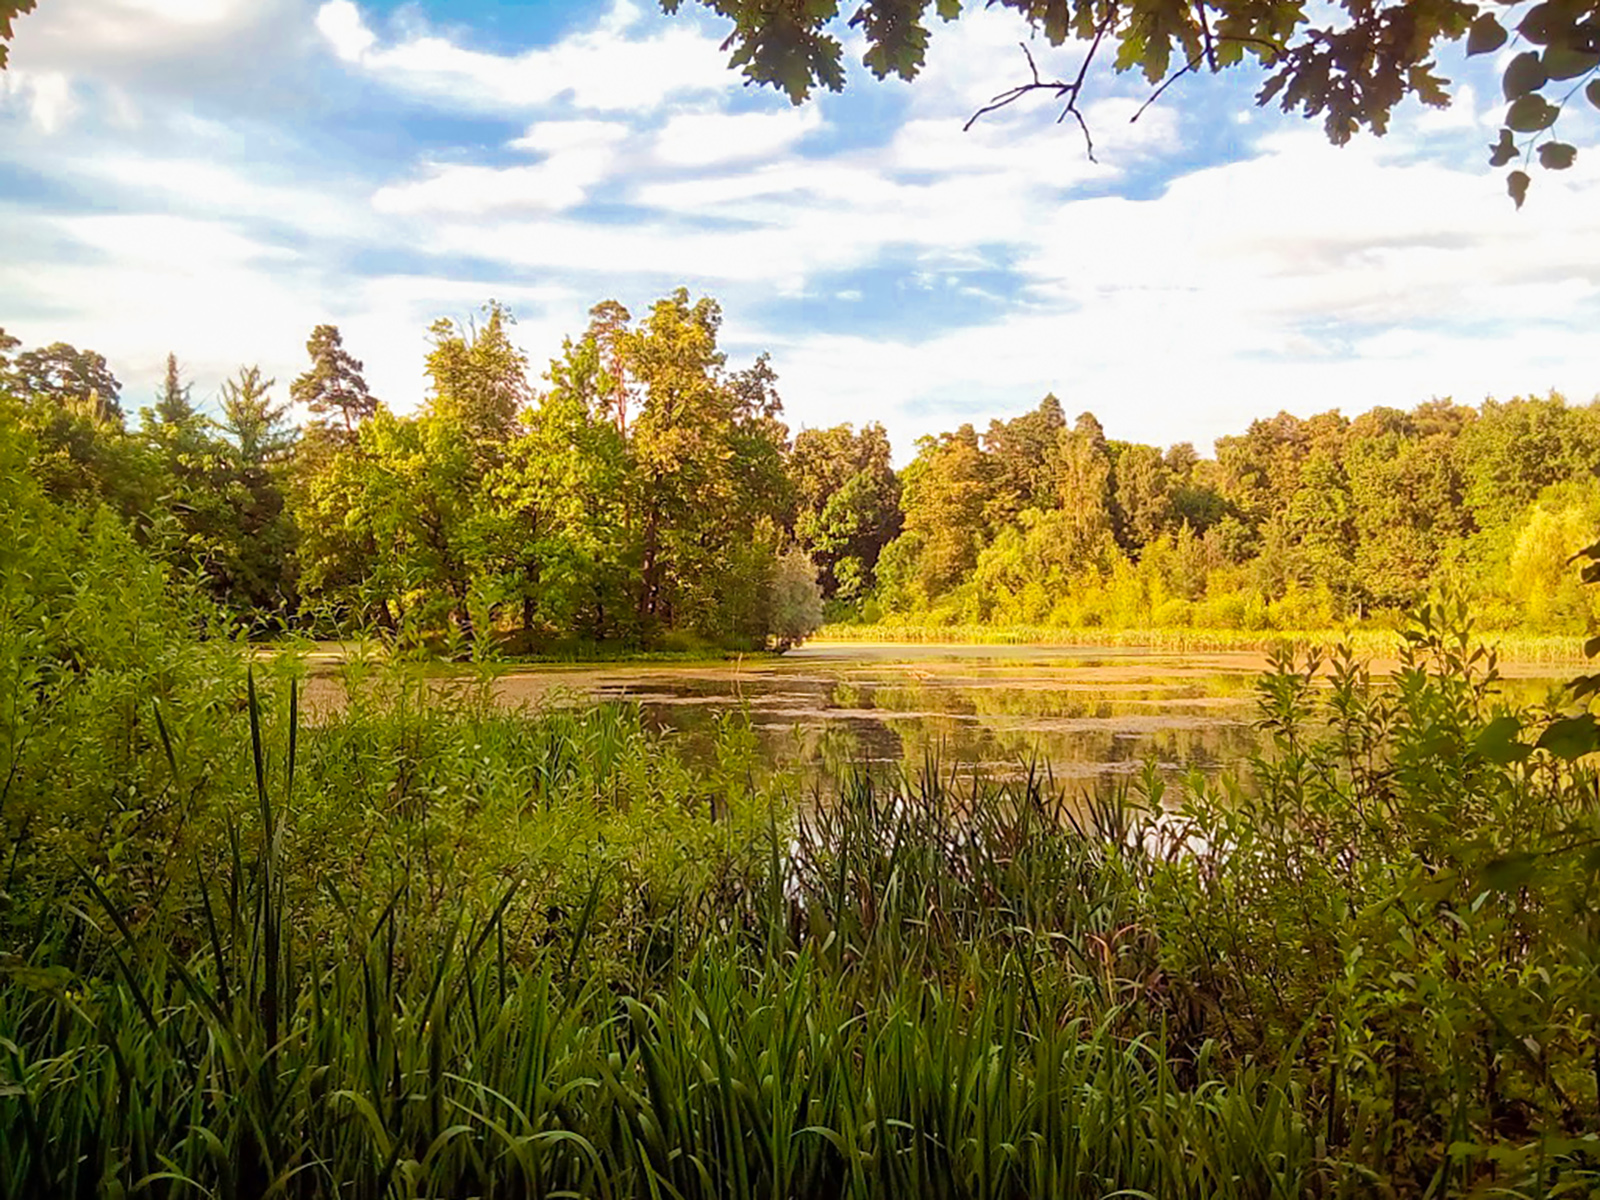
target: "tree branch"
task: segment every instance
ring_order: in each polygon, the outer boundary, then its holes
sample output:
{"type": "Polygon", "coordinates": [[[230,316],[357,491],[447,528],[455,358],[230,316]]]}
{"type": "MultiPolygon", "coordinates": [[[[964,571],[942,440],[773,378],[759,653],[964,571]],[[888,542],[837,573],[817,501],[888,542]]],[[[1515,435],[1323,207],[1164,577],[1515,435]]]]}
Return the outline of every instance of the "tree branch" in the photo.
{"type": "Polygon", "coordinates": [[[1077,106],[1088,70],[1112,22],[1110,14],[1098,27],[1074,80],[1070,82],[1059,79],[1047,81],[1041,78],[1037,65],[1026,43],[1019,43],[1028,63],[1031,80],[998,94],[973,114],[963,126],[963,132],[968,132],[981,117],[1006,107],[1027,95],[1040,91],[1053,93],[1056,99],[1067,98],[1067,103],[1057,118],[1057,124],[1064,122],[1069,114],[1074,117],[1085,138],[1087,155],[1091,162],[1096,162],[1092,136],[1083,115],[1077,106]]]}

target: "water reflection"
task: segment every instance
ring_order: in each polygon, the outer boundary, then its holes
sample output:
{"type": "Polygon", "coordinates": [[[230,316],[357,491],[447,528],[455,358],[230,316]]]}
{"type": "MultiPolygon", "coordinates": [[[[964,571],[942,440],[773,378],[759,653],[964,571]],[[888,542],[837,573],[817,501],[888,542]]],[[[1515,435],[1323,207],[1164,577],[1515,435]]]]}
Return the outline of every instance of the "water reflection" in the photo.
{"type": "Polygon", "coordinates": [[[1204,662],[1154,654],[1017,650],[1013,648],[947,648],[811,647],[776,661],[730,668],[681,671],[634,668],[594,673],[589,694],[639,703],[653,724],[675,731],[691,743],[711,741],[718,717],[735,710],[746,712],[769,761],[832,777],[867,764],[899,764],[915,770],[928,760],[1004,775],[1022,775],[1034,761],[1048,763],[1057,782],[1079,785],[1139,771],[1150,761],[1165,773],[1213,772],[1248,755],[1254,747],[1252,684],[1261,663],[1252,656],[1213,656],[1204,662]]]}
{"type": "MultiPolygon", "coordinates": [[[[1170,777],[1196,770],[1209,775],[1238,764],[1257,748],[1255,684],[1266,660],[1255,654],[1180,654],[1162,651],[1009,647],[872,646],[828,644],[808,646],[781,657],[729,663],[514,668],[497,674],[491,686],[508,706],[563,697],[637,702],[653,726],[676,733],[690,752],[711,753],[719,721],[736,712],[747,716],[765,759],[775,767],[797,770],[819,785],[864,766],[901,765],[915,772],[931,760],[948,769],[977,767],[996,775],[1022,776],[1033,763],[1047,764],[1056,782],[1072,790],[1139,773],[1148,762],[1170,777]]],[[[1556,682],[1548,668],[1510,668],[1502,689],[1516,704],[1544,703],[1556,682]]],[[[307,693],[312,707],[340,702],[331,679],[307,693]]]]}

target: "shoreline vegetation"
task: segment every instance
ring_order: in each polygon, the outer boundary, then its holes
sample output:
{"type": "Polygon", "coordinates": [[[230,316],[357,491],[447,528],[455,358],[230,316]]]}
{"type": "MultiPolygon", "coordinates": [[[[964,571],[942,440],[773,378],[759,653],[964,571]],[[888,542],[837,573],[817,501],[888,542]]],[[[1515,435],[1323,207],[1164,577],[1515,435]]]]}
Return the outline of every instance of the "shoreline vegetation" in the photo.
{"type": "Polygon", "coordinates": [[[62,343],[25,349],[0,329],[0,420],[28,443],[32,471],[53,501],[114,512],[144,548],[205,593],[242,631],[333,639],[374,632],[417,657],[490,658],[516,649],[553,660],[613,658],[612,645],[646,653],[784,650],[819,629],[850,639],[1261,648],[1282,639],[1264,631],[1396,628],[1429,595],[1461,596],[1519,659],[1571,661],[1550,639],[1581,636],[1600,619],[1600,602],[1570,565],[1600,523],[1600,401],[1574,405],[1558,394],[1299,417],[1282,411],[1217,440],[1209,457],[1187,443],[1163,447],[1115,439],[1089,411],[1075,417],[1051,394],[1022,414],[924,437],[901,468],[881,424],[792,429],[785,422],[777,369],[765,354],[736,370],[720,347],[721,307],[679,288],[637,316],[605,300],[536,378],[507,309],[490,303],[479,321],[434,323],[425,362],[429,391],[419,404],[374,398],[337,327],[318,326],[307,341],[308,368],[287,391],[310,418],[299,424],[257,368],[241,367],[207,412],[195,399],[174,354],[156,401],[131,421],[103,356],[62,343]]]}
{"type": "MultiPolygon", "coordinates": [[[[1405,641],[1401,629],[1336,629],[1243,631],[1230,629],[1065,629],[1043,626],[936,625],[886,622],[871,625],[839,623],[824,624],[806,643],[893,645],[1014,646],[1021,648],[1124,648],[1176,653],[1211,653],[1244,652],[1264,654],[1290,646],[1322,646],[1347,645],[1363,656],[1393,661],[1405,641]]],[[[1503,664],[1576,665],[1586,662],[1582,637],[1485,631],[1478,636],[1486,648],[1494,648],[1503,664]]]]}
{"type": "MultiPolygon", "coordinates": [[[[901,646],[925,649],[994,646],[1029,650],[1098,648],[1176,654],[1246,654],[1264,656],[1293,647],[1346,647],[1375,664],[1396,662],[1405,640],[1401,629],[1234,630],[1230,629],[1067,629],[1045,626],[936,625],[888,622],[874,624],[826,623],[795,647],[901,646]]],[[[396,659],[425,670],[464,670],[475,666],[494,670],[612,664],[676,664],[683,665],[773,662],[783,657],[784,651],[727,649],[708,645],[673,649],[644,649],[623,645],[577,645],[535,653],[485,647],[487,656],[476,661],[403,651],[396,659]]],[[[1576,667],[1585,663],[1584,640],[1574,635],[1535,635],[1510,631],[1487,631],[1477,634],[1484,648],[1494,650],[1502,666],[1576,667]]],[[[295,639],[251,643],[255,654],[291,651],[320,666],[348,659],[385,656],[390,652],[380,638],[359,642],[330,643],[295,639]]]]}

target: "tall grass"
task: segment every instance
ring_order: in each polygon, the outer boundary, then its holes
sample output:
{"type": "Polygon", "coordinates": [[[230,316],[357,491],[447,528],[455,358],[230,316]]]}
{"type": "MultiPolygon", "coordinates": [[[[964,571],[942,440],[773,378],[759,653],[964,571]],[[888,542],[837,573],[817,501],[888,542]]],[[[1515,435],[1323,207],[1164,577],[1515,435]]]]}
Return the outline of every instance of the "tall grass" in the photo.
{"type": "Polygon", "coordinates": [[[287,739],[275,771],[254,690],[249,700],[254,821],[231,828],[217,875],[200,874],[191,928],[153,919],[136,930],[89,875],[85,909],[37,939],[0,987],[6,1085],[0,1096],[0,1189],[7,1195],[429,1196],[1110,1195],[1298,1195],[1315,1147],[1282,1078],[1228,1066],[1212,1051],[1182,1063],[1154,1033],[1131,1034],[1118,1008],[1126,970],[1114,948],[1085,957],[1072,946],[1112,947],[1122,921],[1119,879],[1140,856],[1115,821],[1074,827],[1036,778],[1017,788],[974,785],[963,795],[936,774],[886,791],[866,776],[788,835],[768,825],[765,872],[740,876],[711,907],[666,914],[608,946],[597,925],[598,896],[554,920],[530,912],[518,879],[484,911],[466,889],[420,902],[408,881],[388,895],[360,896],[330,885],[331,904],[295,910],[296,877],[317,874],[308,854],[292,854],[298,745],[287,739]],[[632,971],[597,971],[597,957],[632,954],[632,971]]]}

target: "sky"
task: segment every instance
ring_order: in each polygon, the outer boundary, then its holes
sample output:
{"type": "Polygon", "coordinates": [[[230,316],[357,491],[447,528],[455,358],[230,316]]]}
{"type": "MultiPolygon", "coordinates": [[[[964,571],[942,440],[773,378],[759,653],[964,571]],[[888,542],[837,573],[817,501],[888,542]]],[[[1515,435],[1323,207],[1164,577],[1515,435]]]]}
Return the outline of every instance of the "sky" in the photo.
{"type": "MultiPolygon", "coordinates": [[[[1115,439],[1209,446],[1259,416],[1559,391],[1584,402],[1600,392],[1600,128],[1589,112],[1563,116],[1562,134],[1586,149],[1567,173],[1540,172],[1520,214],[1485,161],[1501,112],[1493,60],[1445,61],[1458,101],[1443,112],[1404,105],[1388,135],[1332,148],[1316,122],[1253,107],[1251,74],[1184,78],[1132,122],[1149,89],[1141,77],[1094,70],[1086,113],[1096,152],[1046,104],[1019,104],[962,130],[968,116],[1025,72],[1017,17],[969,1],[962,21],[936,27],[925,72],[914,84],[871,79],[847,30],[848,88],[799,107],[726,69],[725,24],[691,4],[670,20],[648,2],[542,3],[495,0],[44,0],[17,24],[11,67],[0,83],[0,325],[29,345],[65,340],[106,354],[130,411],[150,403],[170,350],[206,399],[241,364],[259,364],[287,392],[314,324],[337,323],[377,395],[402,412],[424,402],[427,327],[438,316],[466,320],[491,298],[509,306],[537,374],[601,299],[618,299],[637,314],[680,285],[720,301],[731,367],[770,351],[791,428],[882,421],[903,463],[920,435],[1023,413],[1052,391],[1071,414],[1092,410],[1115,439]]],[[[1036,47],[1046,74],[1075,72],[1076,51],[1036,47]]]]}

